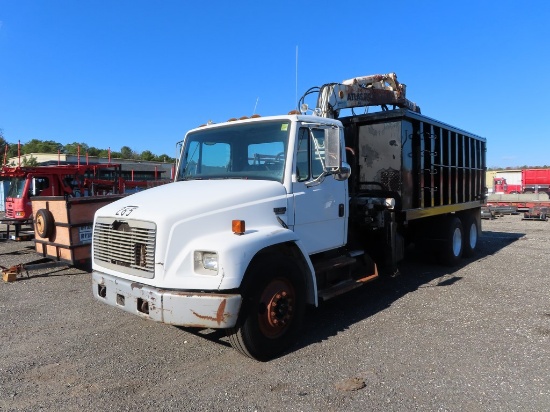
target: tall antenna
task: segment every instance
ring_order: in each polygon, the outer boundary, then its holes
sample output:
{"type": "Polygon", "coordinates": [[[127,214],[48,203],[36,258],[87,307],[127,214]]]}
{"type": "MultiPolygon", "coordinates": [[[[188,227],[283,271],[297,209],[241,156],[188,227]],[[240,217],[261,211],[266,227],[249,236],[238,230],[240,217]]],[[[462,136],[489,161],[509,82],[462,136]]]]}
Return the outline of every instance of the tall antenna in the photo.
{"type": "Polygon", "coordinates": [[[296,49],[295,64],[296,65],[295,72],[296,70],[295,77],[295,94],[296,110],[298,110],[298,66],[298,45],[296,45],[296,49]]]}
{"type": "Polygon", "coordinates": [[[253,114],[253,115],[256,114],[256,109],[258,104],[259,98],[258,96],[254,107],[253,114]]]}

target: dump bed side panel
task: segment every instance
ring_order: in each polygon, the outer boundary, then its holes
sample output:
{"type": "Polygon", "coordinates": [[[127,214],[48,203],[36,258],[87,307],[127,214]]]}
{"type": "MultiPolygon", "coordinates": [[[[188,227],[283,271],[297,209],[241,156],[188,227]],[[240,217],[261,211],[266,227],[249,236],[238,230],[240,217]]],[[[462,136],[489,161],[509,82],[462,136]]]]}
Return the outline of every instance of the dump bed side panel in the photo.
{"type": "Polygon", "coordinates": [[[344,125],[346,138],[346,145],[351,148],[349,158],[352,168],[352,178],[350,182],[350,193],[359,193],[370,190],[383,190],[397,194],[400,198],[400,208],[412,218],[424,216],[430,209],[436,214],[473,207],[479,207],[485,198],[486,140],[480,137],[421,115],[405,110],[388,111],[340,119],[344,125]]]}

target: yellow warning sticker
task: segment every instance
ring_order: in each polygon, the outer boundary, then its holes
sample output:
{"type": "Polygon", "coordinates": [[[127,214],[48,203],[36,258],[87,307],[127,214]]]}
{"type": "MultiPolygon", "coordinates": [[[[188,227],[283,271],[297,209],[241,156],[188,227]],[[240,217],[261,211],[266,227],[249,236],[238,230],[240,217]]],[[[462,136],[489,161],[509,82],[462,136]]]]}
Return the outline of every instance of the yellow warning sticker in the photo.
{"type": "Polygon", "coordinates": [[[281,131],[287,131],[288,129],[288,123],[285,123],[281,125],[281,131]]]}

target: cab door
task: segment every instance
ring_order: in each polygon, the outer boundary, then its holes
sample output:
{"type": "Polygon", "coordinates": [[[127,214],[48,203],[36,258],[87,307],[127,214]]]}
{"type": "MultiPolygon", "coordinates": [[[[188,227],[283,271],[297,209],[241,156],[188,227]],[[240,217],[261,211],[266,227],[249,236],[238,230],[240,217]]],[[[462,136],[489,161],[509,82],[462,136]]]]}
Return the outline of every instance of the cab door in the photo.
{"type": "Polygon", "coordinates": [[[312,254],[336,248],[345,245],[347,234],[347,181],[338,181],[331,175],[319,179],[323,172],[323,165],[325,153],[324,129],[320,128],[301,127],[298,132],[296,158],[295,180],[292,184],[294,207],[294,230],[298,235],[308,253],[312,254]]]}

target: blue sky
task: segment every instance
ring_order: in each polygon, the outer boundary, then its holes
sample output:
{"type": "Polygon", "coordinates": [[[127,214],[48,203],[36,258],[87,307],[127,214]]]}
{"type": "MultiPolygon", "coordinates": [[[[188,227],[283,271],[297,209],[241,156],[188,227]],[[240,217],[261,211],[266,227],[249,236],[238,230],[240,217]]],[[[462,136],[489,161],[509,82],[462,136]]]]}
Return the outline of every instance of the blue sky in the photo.
{"type": "Polygon", "coordinates": [[[0,0],[0,126],[7,141],[52,140],[62,143],[85,142],[92,146],[119,151],[122,146],[175,156],[175,146],[188,130],[211,120],[218,122],[256,112],[262,115],[284,114],[295,107],[297,98],[310,87],[363,75],[394,72],[407,87],[407,97],[421,106],[423,114],[488,138],[487,165],[493,167],[550,165],[549,123],[546,108],[550,91],[550,1],[368,1],[264,1],[208,1],[82,0],[0,0]],[[296,48],[298,48],[298,73],[296,77],[296,48]]]}

